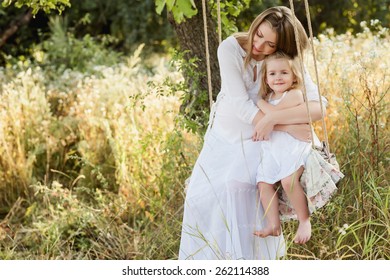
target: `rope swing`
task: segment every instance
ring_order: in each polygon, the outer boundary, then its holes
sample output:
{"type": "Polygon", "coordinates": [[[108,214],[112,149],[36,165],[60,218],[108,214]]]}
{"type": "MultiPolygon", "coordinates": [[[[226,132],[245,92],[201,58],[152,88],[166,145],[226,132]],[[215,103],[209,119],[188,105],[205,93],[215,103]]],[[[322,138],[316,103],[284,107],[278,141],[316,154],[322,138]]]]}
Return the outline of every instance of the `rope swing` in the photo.
{"type": "Polygon", "coordinates": [[[221,43],[222,39],[222,33],[221,29],[222,31],[221,24],[221,13],[220,15],[221,9],[220,4],[220,0],[217,0],[217,11],[218,27],[218,34],[219,44],[221,43]]]}
{"type": "MultiPolygon", "coordinates": [[[[328,156],[330,155],[329,146],[328,136],[324,116],[324,111],[321,92],[320,91],[318,70],[317,65],[315,52],[314,45],[314,38],[312,30],[311,20],[309,7],[308,0],[304,0],[305,6],[306,16],[308,25],[310,40],[312,51],[313,59],[315,70],[317,87],[318,89],[319,99],[322,117],[322,124],[324,133],[325,143],[324,151],[326,152],[328,156]]],[[[303,61],[303,57],[301,52],[300,45],[299,36],[297,26],[297,20],[295,14],[294,8],[294,4],[293,0],[289,0],[290,4],[290,8],[292,12],[295,37],[301,70],[302,73],[304,73],[303,61]]],[[[303,86],[303,91],[304,99],[306,104],[309,121],[310,126],[312,127],[312,121],[308,104],[306,89],[305,83],[303,86]]],[[[313,130],[311,130],[311,134],[313,149],[314,147],[314,139],[313,130]]]]}
{"type": "Polygon", "coordinates": [[[210,58],[209,52],[208,39],[207,25],[206,8],[206,4],[205,0],[202,0],[203,19],[204,25],[205,46],[206,52],[207,73],[208,79],[208,92],[209,96],[210,108],[211,109],[213,102],[212,90],[211,77],[210,58]]]}
{"type": "MultiPolygon", "coordinates": [[[[303,59],[303,55],[301,52],[300,40],[297,25],[297,20],[295,15],[294,8],[293,0],[290,0],[290,7],[293,17],[293,23],[295,38],[296,46],[298,54],[300,67],[301,69],[301,73],[304,73],[303,59]]],[[[302,89],[307,111],[310,127],[312,127],[312,121],[310,113],[308,101],[307,97],[307,93],[305,83],[303,83],[303,89],[302,89]]],[[[311,131],[311,135],[312,145],[314,149],[314,137],[312,129],[311,131]]]]}
{"type": "MultiPolygon", "coordinates": [[[[210,55],[209,51],[208,38],[207,24],[206,7],[206,0],[202,0],[203,19],[204,25],[205,46],[206,58],[206,62],[208,81],[208,91],[210,107],[210,110],[213,104],[212,86],[211,79],[210,55]]],[[[218,41],[220,45],[222,38],[221,17],[220,10],[221,12],[220,1],[221,0],[217,0],[217,7],[218,29],[218,41]]]]}
{"type": "Polygon", "coordinates": [[[311,44],[313,58],[315,70],[316,80],[318,90],[320,106],[322,115],[321,121],[322,119],[322,124],[324,132],[324,136],[326,145],[327,152],[330,153],[329,148],[329,143],[326,125],[324,115],[324,111],[321,92],[320,90],[319,79],[317,64],[316,55],[314,45],[314,38],[312,28],[310,12],[308,0],[305,0],[305,7],[307,20],[308,24],[310,40],[311,44]]]}

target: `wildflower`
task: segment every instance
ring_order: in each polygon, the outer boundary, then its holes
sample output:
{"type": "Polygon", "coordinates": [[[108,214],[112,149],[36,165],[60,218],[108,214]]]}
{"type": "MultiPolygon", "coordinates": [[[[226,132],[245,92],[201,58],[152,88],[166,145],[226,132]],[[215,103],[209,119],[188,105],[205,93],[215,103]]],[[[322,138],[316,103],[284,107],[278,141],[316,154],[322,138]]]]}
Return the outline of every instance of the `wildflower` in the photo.
{"type": "Polygon", "coordinates": [[[346,233],[346,232],[344,228],[340,228],[339,231],[339,232],[341,235],[345,235],[346,233]]]}
{"type": "Polygon", "coordinates": [[[380,21],[377,19],[373,19],[370,21],[370,25],[373,26],[380,24],[380,21]]]}
{"type": "Polygon", "coordinates": [[[52,187],[55,188],[61,188],[62,186],[63,185],[59,182],[55,180],[54,180],[52,184],[52,187]]]}

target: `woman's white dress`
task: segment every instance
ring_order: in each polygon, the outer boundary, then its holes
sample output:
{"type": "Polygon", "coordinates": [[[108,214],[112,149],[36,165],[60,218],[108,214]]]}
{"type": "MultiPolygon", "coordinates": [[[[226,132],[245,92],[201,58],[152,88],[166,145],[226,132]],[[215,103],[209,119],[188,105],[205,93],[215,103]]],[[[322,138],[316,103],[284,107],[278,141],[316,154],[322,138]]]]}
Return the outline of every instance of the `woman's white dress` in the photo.
{"type": "MultiPolygon", "coordinates": [[[[221,71],[221,90],[211,111],[209,126],[204,138],[204,144],[190,178],[186,194],[179,255],[179,259],[277,259],[285,254],[285,245],[283,236],[275,237],[260,238],[253,235],[256,230],[262,229],[265,225],[264,213],[260,203],[256,183],[256,172],[261,160],[260,149],[261,142],[253,142],[251,138],[253,133],[252,121],[259,109],[255,105],[258,99],[259,80],[253,81],[253,68],[256,64],[258,73],[262,62],[252,61],[250,66],[244,69],[243,60],[246,54],[235,38],[231,36],[222,42],[218,49],[218,58],[221,71]]],[[[317,89],[309,76],[305,74],[305,81],[309,100],[318,100],[317,89]]]]}

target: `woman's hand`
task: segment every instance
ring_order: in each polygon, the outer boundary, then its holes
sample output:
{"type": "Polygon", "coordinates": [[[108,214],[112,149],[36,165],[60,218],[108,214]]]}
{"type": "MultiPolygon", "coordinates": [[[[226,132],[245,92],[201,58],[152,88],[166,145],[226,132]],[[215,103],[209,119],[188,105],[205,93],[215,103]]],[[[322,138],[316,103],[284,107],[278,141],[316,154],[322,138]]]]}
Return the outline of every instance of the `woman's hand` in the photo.
{"type": "Polygon", "coordinates": [[[256,123],[254,129],[254,133],[251,140],[256,141],[269,140],[270,133],[271,133],[274,128],[275,124],[272,120],[273,120],[272,115],[272,113],[268,113],[256,123]]]}

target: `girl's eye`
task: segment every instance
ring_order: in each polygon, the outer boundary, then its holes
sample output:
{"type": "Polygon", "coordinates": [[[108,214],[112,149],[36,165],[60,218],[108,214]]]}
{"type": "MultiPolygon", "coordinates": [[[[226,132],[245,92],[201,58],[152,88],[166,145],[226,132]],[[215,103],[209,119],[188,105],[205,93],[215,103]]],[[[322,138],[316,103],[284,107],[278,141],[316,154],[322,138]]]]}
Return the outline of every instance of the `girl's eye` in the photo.
{"type": "Polygon", "coordinates": [[[261,38],[264,36],[261,34],[262,33],[257,32],[257,36],[261,38]]]}
{"type": "Polygon", "coordinates": [[[272,48],[273,48],[277,47],[273,44],[270,44],[268,45],[272,48]]]}

